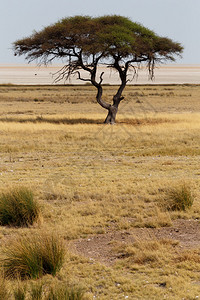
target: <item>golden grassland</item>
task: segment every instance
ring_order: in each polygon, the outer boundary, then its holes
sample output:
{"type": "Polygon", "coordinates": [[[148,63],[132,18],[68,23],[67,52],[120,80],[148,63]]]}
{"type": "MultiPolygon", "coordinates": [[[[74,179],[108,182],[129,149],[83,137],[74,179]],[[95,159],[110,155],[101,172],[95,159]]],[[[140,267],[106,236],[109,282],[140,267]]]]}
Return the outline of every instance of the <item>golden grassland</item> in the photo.
{"type": "MultiPolygon", "coordinates": [[[[65,239],[69,249],[64,266],[57,277],[46,276],[42,280],[46,282],[66,282],[79,285],[85,289],[87,299],[194,299],[200,296],[200,280],[199,276],[200,258],[200,249],[182,249],[178,241],[162,239],[140,240],[132,244],[126,244],[113,241],[112,251],[118,258],[112,265],[99,262],[73,252],[73,241],[88,236],[120,231],[130,231],[134,228],[155,228],[172,226],[175,219],[195,220],[199,223],[200,213],[200,193],[199,189],[200,177],[199,165],[200,159],[200,100],[200,85],[147,86],[127,86],[124,94],[125,99],[120,108],[116,124],[112,126],[102,124],[107,113],[95,101],[95,90],[90,86],[24,86],[0,85],[0,182],[1,192],[15,186],[29,186],[42,206],[43,222],[30,228],[16,228],[0,227],[1,249],[12,238],[23,235],[29,235],[33,232],[43,230],[56,232],[65,239]],[[181,185],[183,183],[190,185],[195,198],[192,208],[184,212],[167,211],[163,201],[167,189],[181,185]]],[[[116,86],[105,86],[104,98],[109,102],[116,86]]],[[[8,285],[14,284],[9,280],[8,285]]]]}

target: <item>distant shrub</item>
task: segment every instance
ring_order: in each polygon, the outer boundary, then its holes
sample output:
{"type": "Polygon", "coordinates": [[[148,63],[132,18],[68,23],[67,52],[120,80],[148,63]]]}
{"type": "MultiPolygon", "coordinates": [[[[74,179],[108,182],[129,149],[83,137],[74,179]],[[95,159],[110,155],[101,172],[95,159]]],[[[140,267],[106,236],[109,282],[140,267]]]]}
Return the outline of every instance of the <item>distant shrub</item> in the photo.
{"type": "Polygon", "coordinates": [[[189,186],[185,184],[169,189],[166,196],[167,209],[175,211],[175,210],[180,211],[184,211],[187,209],[191,208],[194,200],[194,198],[192,194],[190,186],[189,186]]]}
{"type": "Polygon", "coordinates": [[[38,204],[34,199],[32,191],[30,189],[23,187],[19,188],[16,188],[6,193],[2,193],[0,196],[0,224],[3,225],[10,225],[19,227],[22,226],[26,226],[31,225],[39,218],[40,214],[40,208],[38,204]]]}
{"type": "Polygon", "coordinates": [[[51,274],[55,276],[62,266],[64,260],[65,250],[63,242],[57,236],[53,235],[45,234],[40,235],[36,235],[32,237],[26,237],[20,238],[18,241],[14,241],[5,251],[5,257],[2,261],[5,277],[13,278],[17,277],[22,279],[31,278],[37,279],[45,274],[51,274]]]}

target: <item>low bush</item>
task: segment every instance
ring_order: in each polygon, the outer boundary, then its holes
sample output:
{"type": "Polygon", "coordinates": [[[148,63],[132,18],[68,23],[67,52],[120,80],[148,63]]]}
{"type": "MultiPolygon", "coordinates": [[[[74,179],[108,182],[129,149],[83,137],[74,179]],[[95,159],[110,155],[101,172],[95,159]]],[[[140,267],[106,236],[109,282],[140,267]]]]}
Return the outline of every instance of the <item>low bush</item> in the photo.
{"type": "Polygon", "coordinates": [[[11,278],[17,277],[23,279],[32,278],[36,279],[46,274],[52,274],[54,277],[61,268],[64,261],[65,250],[63,242],[57,236],[44,233],[40,235],[35,235],[32,237],[24,237],[14,242],[6,248],[5,253],[5,257],[2,261],[5,276],[11,278]]]}
{"type": "Polygon", "coordinates": [[[169,189],[166,195],[165,201],[168,210],[179,211],[184,211],[192,207],[194,199],[190,186],[189,186],[185,184],[169,189]]]}
{"type": "Polygon", "coordinates": [[[37,221],[40,215],[41,215],[40,210],[40,208],[38,204],[34,199],[32,191],[30,189],[23,187],[19,188],[17,188],[13,189],[7,193],[2,193],[0,196],[0,225],[7,225],[19,227],[22,226],[27,226],[31,225],[36,221],[37,221]]]}

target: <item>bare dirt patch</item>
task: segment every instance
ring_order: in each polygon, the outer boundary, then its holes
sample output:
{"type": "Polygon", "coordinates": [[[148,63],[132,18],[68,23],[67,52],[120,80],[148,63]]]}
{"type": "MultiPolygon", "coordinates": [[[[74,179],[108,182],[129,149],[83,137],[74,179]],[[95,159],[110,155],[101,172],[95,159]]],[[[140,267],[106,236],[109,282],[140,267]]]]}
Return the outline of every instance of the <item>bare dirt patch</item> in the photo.
{"type": "Polygon", "coordinates": [[[156,228],[134,228],[130,230],[115,232],[111,232],[104,234],[100,234],[93,236],[88,237],[85,239],[80,239],[70,244],[70,249],[77,254],[84,256],[92,260],[97,261],[106,265],[111,265],[119,258],[113,251],[113,244],[116,242],[120,242],[125,244],[129,244],[133,243],[137,241],[156,240],[165,239],[170,239],[178,242],[176,246],[183,249],[194,249],[200,247],[200,222],[197,220],[185,220],[181,219],[174,222],[172,227],[156,228]]]}

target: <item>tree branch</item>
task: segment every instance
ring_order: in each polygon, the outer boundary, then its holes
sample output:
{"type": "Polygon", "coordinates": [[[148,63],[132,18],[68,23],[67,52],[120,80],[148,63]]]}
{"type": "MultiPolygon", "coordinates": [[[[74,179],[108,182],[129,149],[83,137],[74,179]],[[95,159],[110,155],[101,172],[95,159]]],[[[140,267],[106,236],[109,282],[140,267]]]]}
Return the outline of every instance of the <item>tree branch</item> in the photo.
{"type": "Polygon", "coordinates": [[[78,71],[73,74],[77,74],[76,73],[78,74],[78,78],[76,78],[83,81],[90,82],[91,84],[91,79],[86,79],[82,78],[80,72],[78,71]]]}
{"type": "Polygon", "coordinates": [[[100,85],[101,85],[103,81],[103,77],[104,73],[103,71],[100,76],[99,86],[100,85]]]}

